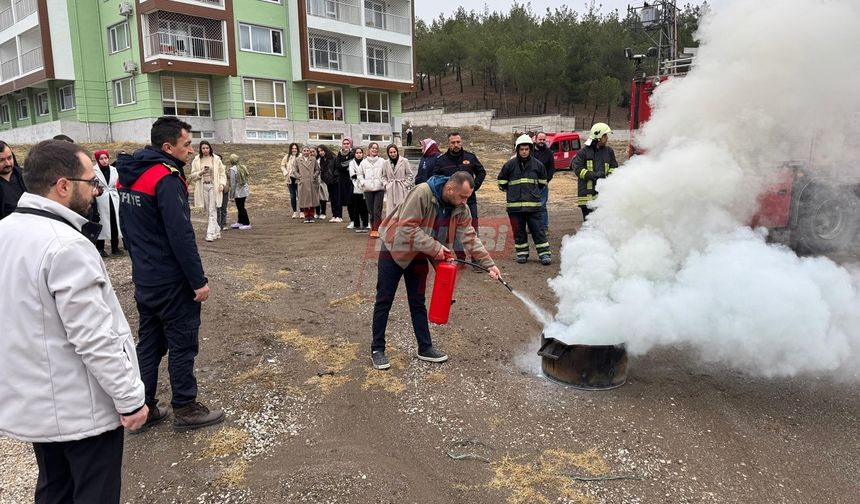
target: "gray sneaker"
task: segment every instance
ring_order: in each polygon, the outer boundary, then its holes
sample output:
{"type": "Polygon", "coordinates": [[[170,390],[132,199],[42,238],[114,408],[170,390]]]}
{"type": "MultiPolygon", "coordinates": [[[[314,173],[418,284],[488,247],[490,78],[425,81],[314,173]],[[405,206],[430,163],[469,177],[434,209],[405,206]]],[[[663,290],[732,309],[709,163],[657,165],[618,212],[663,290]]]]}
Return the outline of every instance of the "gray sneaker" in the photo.
{"type": "Polygon", "coordinates": [[[382,370],[390,368],[390,364],[388,359],[385,355],[384,351],[374,351],[371,356],[373,367],[378,370],[382,370]]]}
{"type": "Polygon", "coordinates": [[[443,352],[439,350],[434,346],[433,346],[423,351],[417,351],[417,357],[421,360],[431,362],[439,363],[444,362],[448,360],[448,356],[443,352]]]}

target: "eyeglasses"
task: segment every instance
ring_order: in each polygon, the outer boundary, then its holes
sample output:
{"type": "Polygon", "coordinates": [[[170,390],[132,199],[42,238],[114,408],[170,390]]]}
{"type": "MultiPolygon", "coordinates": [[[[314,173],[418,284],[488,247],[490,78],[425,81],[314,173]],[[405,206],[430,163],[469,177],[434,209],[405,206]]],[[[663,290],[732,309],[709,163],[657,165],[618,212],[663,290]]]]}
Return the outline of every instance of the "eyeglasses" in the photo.
{"type": "Polygon", "coordinates": [[[93,189],[99,189],[103,187],[97,176],[95,176],[91,179],[71,178],[66,177],[66,180],[73,181],[79,181],[88,183],[93,189]]]}

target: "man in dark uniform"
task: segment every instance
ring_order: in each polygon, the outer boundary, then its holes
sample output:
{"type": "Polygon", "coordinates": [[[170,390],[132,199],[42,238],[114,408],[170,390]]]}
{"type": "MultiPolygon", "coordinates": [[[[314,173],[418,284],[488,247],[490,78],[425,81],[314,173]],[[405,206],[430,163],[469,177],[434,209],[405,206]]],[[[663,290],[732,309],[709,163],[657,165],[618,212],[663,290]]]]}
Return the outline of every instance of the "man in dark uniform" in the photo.
{"type": "MultiPolygon", "coordinates": [[[[433,175],[449,177],[458,171],[467,171],[475,180],[474,191],[468,199],[467,203],[472,219],[471,223],[474,230],[480,235],[476,194],[480,188],[486,176],[486,170],[474,154],[463,149],[462,139],[459,132],[450,132],[448,136],[448,150],[437,157],[433,175]]],[[[456,256],[462,259],[466,257],[461,243],[454,243],[456,256]]]]}
{"type": "Polygon", "coordinates": [[[588,207],[588,203],[597,197],[596,184],[598,180],[606,177],[613,172],[618,166],[613,149],[607,145],[609,136],[612,132],[608,125],[604,123],[596,123],[590,130],[589,138],[582,149],[580,149],[571,163],[571,168],[578,178],[578,191],[577,204],[581,209],[584,221],[592,210],[588,207]]]}
{"type": "Polygon", "coordinates": [[[0,220],[14,211],[22,194],[27,191],[20,168],[17,164],[15,157],[11,150],[10,146],[4,142],[0,140],[0,220]]]}
{"type": "Polygon", "coordinates": [[[541,131],[537,133],[536,137],[535,146],[533,157],[542,163],[546,169],[546,176],[547,184],[542,186],[541,191],[541,209],[540,213],[541,223],[545,232],[548,228],[548,214],[547,210],[548,198],[548,183],[552,180],[555,170],[553,152],[547,145],[547,134],[541,131]]]}
{"type": "Polygon", "coordinates": [[[158,407],[156,397],[158,370],[162,357],[169,352],[168,365],[174,415],[174,431],[184,431],[218,423],[224,420],[223,412],[209,409],[197,400],[197,383],[194,373],[194,360],[197,355],[201,305],[209,296],[208,281],[204,274],[191,222],[186,179],[183,168],[188,157],[194,153],[190,136],[191,126],[175,117],[161,117],[152,125],[150,145],[129,155],[119,155],[116,164],[119,180],[117,185],[120,196],[120,224],[132,262],[132,274],[139,317],[139,338],[137,352],[149,415],[144,429],[164,419],[168,409],[158,407]]]}

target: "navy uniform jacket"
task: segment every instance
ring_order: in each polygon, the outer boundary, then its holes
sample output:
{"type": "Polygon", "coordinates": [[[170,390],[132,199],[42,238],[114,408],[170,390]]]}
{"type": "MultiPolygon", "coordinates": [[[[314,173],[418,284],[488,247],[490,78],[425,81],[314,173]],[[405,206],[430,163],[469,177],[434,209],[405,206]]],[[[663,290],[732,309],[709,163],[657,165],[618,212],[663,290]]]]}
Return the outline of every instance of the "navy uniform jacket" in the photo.
{"type": "Polygon", "coordinates": [[[474,191],[466,203],[470,204],[476,204],[476,193],[480,188],[486,176],[486,171],[478,159],[473,153],[463,150],[456,156],[449,150],[437,157],[433,175],[444,176],[450,177],[454,173],[458,171],[467,171],[474,177],[475,181],[474,191]]]}

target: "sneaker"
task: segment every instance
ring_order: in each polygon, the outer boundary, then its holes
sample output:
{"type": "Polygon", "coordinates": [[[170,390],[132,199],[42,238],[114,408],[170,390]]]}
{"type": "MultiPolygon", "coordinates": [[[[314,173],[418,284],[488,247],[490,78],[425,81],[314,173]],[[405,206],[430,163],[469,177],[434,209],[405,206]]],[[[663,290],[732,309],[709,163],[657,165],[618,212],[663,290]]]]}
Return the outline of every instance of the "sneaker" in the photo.
{"type": "Polygon", "coordinates": [[[249,230],[251,229],[251,225],[249,224],[247,225],[240,225],[238,229],[241,230],[249,230]]]}
{"type": "Polygon", "coordinates": [[[299,212],[294,212],[293,211],[291,219],[296,219],[300,217],[300,216],[299,212]]]}
{"type": "Polygon", "coordinates": [[[328,222],[333,223],[343,222],[342,221],[342,219],[335,217],[334,217],[328,222]]]}
{"type": "Polygon", "coordinates": [[[229,227],[232,229],[239,229],[241,225],[242,224],[238,223],[239,222],[233,224],[229,227]]]}
{"type": "Polygon", "coordinates": [[[317,218],[321,220],[325,220],[326,219],[326,215],[322,214],[317,217],[317,218]]]}
{"type": "Polygon", "coordinates": [[[211,236],[207,236],[205,239],[206,242],[213,242],[215,238],[211,236]]]}
{"type": "Polygon", "coordinates": [[[112,255],[117,256],[121,256],[125,255],[125,252],[121,249],[115,249],[117,250],[112,250],[112,255]]]}
{"type": "Polygon", "coordinates": [[[417,351],[417,357],[421,360],[430,362],[439,363],[444,362],[448,360],[448,356],[443,352],[439,350],[434,346],[431,347],[423,351],[417,351]]]}
{"type": "Polygon", "coordinates": [[[350,222],[348,226],[347,225],[346,229],[354,229],[354,223],[352,222],[350,222]]]}
{"type": "Polygon", "coordinates": [[[377,351],[372,353],[371,357],[372,363],[374,369],[382,370],[390,368],[390,364],[388,359],[385,355],[384,351],[377,351]]]}
{"type": "Polygon", "coordinates": [[[181,432],[204,427],[220,423],[224,421],[224,415],[223,411],[219,410],[210,411],[207,407],[198,402],[194,402],[182,407],[174,409],[174,431],[181,432]]]}
{"type": "Polygon", "coordinates": [[[153,405],[149,410],[146,422],[137,430],[128,430],[129,434],[135,435],[143,433],[151,427],[163,421],[167,416],[169,411],[167,407],[160,407],[153,405]]]}
{"type": "Polygon", "coordinates": [[[306,219],[302,222],[307,223],[312,223],[315,221],[312,219],[306,219]]]}
{"type": "Polygon", "coordinates": [[[542,265],[549,265],[553,262],[552,261],[551,255],[548,254],[541,256],[540,259],[542,265]]]}
{"type": "Polygon", "coordinates": [[[367,232],[362,228],[356,228],[355,227],[354,232],[359,234],[362,233],[367,232]]]}
{"type": "Polygon", "coordinates": [[[99,253],[102,258],[106,258],[110,256],[109,255],[105,250],[99,250],[99,253]]]}
{"type": "Polygon", "coordinates": [[[528,259],[528,257],[526,256],[519,256],[516,258],[516,262],[519,264],[523,264],[527,263],[528,259]]]}
{"type": "Polygon", "coordinates": [[[217,235],[213,235],[213,239],[221,239],[221,234],[219,233],[215,234],[217,235]]]}

